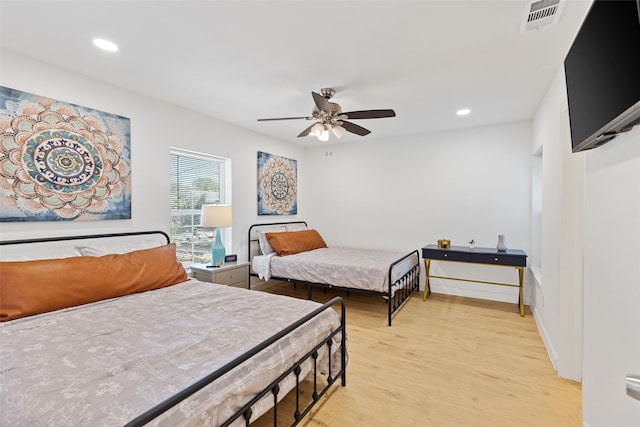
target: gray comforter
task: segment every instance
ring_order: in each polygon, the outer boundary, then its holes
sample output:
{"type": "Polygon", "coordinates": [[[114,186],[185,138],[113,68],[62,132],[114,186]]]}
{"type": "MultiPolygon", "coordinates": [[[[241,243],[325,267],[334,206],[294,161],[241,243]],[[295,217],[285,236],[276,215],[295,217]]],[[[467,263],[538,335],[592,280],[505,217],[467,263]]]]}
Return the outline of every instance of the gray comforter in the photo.
{"type": "MultiPolygon", "coordinates": [[[[0,324],[0,426],[119,426],[224,364],[319,306],[314,302],[190,280],[170,287],[16,320],[0,324]]],[[[291,364],[291,360],[305,353],[340,322],[334,310],[328,310],[320,318],[276,344],[268,351],[247,362],[163,415],[150,424],[168,426],[217,425],[291,364]]],[[[273,401],[271,396],[253,409],[256,416],[266,411],[273,401]]],[[[339,367],[339,357],[333,363],[339,367]]]]}

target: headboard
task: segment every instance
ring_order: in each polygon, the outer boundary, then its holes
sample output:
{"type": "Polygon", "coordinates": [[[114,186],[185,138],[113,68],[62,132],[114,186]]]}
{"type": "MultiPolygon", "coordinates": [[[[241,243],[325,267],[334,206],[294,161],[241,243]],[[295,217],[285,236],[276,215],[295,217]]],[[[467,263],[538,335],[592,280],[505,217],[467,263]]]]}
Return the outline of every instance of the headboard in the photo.
{"type": "Polygon", "coordinates": [[[4,241],[0,242],[2,262],[0,273],[0,321],[4,322],[131,294],[153,290],[187,281],[188,275],[176,257],[175,246],[169,244],[169,236],[160,231],[68,236],[4,241]],[[18,252],[15,248],[25,249],[18,252]]]}
{"type": "Polygon", "coordinates": [[[258,236],[258,231],[271,232],[275,232],[286,231],[286,226],[290,225],[294,225],[307,227],[307,221],[287,221],[289,222],[267,223],[254,224],[250,226],[248,233],[248,261],[251,262],[254,256],[261,254],[259,245],[258,236]]]}
{"type": "Polygon", "coordinates": [[[136,249],[141,249],[164,245],[170,242],[169,236],[163,231],[155,230],[151,231],[143,231],[86,235],[66,236],[0,241],[0,261],[13,261],[68,257],[77,255],[75,248],[80,245],[100,248],[109,253],[121,253],[136,249]]]}

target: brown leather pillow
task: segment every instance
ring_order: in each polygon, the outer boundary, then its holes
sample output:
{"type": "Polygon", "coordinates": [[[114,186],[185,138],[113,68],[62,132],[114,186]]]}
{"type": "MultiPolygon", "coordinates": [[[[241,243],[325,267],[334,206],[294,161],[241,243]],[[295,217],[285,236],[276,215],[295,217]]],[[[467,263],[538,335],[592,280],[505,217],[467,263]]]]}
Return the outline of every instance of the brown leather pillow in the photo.
{"type": "Polygon", "coordinates": [[[112,254],[99,257],[77,257],[43,260],[0,263],[0,321],[5,321],[139,292],[160,288],[186,281],[188,277],[182,265],[177,261],[175,243],[163,246],[121,254],[112,254]]]}
{"type": "Polygon", "coordinates": [[[280,256],[290,255],[315,249],[327,247],[326,243],[316,230],[310,229],[312,230],[306,230],[289,232],[265,233],[268,241],[276,253],[280,256]]]}

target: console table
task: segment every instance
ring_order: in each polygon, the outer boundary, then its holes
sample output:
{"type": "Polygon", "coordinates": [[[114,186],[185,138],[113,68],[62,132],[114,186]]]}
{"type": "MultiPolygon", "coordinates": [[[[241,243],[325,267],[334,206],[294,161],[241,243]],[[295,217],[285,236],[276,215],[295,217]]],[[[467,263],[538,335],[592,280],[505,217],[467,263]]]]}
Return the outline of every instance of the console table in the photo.
{"type": "Polygon", "coordinates": [[[515,287],[519,287],[519,301],[518,301],[520,316],[524,317],[523,278],[527,255],[524,251],[515,249],[508,249],[502,252],[492,248],[473,248],[454,246],[444,249],[440,248],[436,245],[428,245],[422,248],[422,257],[424,261],[426,273],[426,280],[423,300],[426,301],[430,292],[430,278],[446,279],[515,287]],[[518,270],[518,284],[505,283],[441,276],[430,275],[430,271],[431,261],[443,261],[452,262],[475,263],[514,268],[518,270]]]}

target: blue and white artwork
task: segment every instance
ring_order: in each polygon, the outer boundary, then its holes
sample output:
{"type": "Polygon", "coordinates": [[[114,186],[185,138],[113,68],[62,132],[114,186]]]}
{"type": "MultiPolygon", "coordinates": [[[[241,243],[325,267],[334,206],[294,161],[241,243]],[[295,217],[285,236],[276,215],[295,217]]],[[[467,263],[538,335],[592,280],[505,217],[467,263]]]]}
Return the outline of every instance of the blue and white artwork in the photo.
{"type": "Polygon", "coordinates": [[[258,152],[257,171],[258,215],[297,215],[297,160],[290,159],[263,152],[258,152]]]}
{"type": "Polygon", "coordinates": [[[130,119],[125,117],[0,86],[0,222],[106,220],[131,219],[130,119]]]}

